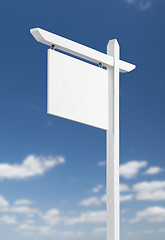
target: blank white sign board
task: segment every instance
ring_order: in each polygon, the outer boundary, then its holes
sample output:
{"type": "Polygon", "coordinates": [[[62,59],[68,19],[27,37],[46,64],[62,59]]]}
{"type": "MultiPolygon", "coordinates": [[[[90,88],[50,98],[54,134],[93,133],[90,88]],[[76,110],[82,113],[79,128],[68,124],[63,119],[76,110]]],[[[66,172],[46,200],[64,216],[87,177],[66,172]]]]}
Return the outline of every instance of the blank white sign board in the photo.
{"type": "Polygon", "coordinates": [[[82,123],[96,127],[107,130],[108,128],[108,71],[104,69],[98,67],[82,61],[66,55],[50,49],[48,51],[48,98],[47,113],[82,123]]]}

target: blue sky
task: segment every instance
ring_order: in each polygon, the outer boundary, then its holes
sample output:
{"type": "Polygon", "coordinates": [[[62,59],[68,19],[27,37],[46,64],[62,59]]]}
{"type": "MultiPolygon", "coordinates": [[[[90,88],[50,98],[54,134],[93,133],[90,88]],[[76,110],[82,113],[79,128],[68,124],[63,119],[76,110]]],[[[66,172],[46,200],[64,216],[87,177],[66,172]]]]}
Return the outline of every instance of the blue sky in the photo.
{"type": "Polygon", "coordinates": [[[165,1],[161,0],[132,0],[100,1],[72,0],[24,1],[17,0],[0,2],[1,51],[0,92],[0,107],[1,111],[0,126],[0,226],[1,238],[5,240],[48,239],[61,240],[79,239],[87,240],[92,239],[101,240],[105,239],[105,131],[78,123],[52,116],[46,114],[46,54],[47,46],[37,43],[30,34],[29,30],[37,26],[105,53],[107,44],[110,39],[116,38],[120,44],[121,50],[121,59],[138,65],[136,70],[130,73],[120,75],[120,139],[121,205],[121,240],[137,239],[164,240],[165,236],[165,164],[164,160],[165,124],[165,118],[164,105],[165,101],[164,62],[164,50],[165,34],[163,26],[165,1]]]}

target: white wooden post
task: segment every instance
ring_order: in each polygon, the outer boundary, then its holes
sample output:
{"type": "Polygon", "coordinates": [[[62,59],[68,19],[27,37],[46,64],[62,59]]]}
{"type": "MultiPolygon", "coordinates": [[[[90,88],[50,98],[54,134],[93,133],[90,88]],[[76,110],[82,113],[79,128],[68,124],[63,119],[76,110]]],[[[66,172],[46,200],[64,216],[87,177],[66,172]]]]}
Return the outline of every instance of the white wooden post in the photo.
{"type": "Polygon", "coordinates": [[[119,190],[119,45],[116,39],[110,40],[107,46],[107,54],[114,58],[114,67],[108,67],[108,88],[109,104],[108,108],[109,112],[109,128],[107,131],[107,152],[106,173],[107,195],[107,240],[119,240],[120,230],[120,213],[119,190]]]}

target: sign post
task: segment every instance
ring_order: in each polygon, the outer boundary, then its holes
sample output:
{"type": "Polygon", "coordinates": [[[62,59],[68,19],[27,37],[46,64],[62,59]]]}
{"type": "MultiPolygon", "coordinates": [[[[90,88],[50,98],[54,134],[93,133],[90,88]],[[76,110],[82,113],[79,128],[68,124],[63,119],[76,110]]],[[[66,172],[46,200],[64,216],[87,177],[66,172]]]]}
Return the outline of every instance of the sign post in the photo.
{"type": "Polygon", "coordinates": [[[119,72],[129,72],[135,69],[135,65],[126,62],[119,59],[120,50],[119,45],[116,39],[110,40],[107,46],[107,54],[102,53],[67,39],[51,33],[39,28],[29,30],[36,40],[51,47],[48,51],[48,94],[47,113],[58,116],[86,124],[106,130],[106,174],[107,208],[107,240],[120,240],[120,209],[119,186],[119,72]],[[54,49],[58,49],[75,56],[92,62],[98,64],[98,66],[98,67],[54,50],[54,49]],[[99,66],[103,66],[107,69],[100,68],[99,66]]]}
{"type": "Polygon", "coordinates": [[[109,96],[108,105],[108,117],[109,123],[107,133],[107,150],[106,169],[106,173],[107,195],[107,240],[120,240],[120,211],[119,188],[119,45],[117,40],[110,40],[107,46],[107,54],[114,58],[114,67],[108,67],[108,98],[109,96]]]}

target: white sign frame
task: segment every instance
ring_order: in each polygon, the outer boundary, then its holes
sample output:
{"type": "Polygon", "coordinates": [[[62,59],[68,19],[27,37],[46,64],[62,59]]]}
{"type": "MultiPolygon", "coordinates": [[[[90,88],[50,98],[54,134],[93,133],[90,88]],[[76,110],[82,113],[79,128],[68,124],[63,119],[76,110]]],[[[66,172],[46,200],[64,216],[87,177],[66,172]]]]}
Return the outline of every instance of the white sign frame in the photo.
{"type": "Polygon", "coordinates": [[[107,46],[107,54],[102,53],[90,48],[62,37],[39,28],[35,28],[30,30],[31,34],[33,35],[36,40],[53,48],[56,48],[65,52],[69,53],[86,60],[90,61],[99,65],[107,67],[108,75],[108,85],[107,89],[108,93],[108,110],[108,125],[106,129],[107,140],[106,143],[107,144],[106,151],[107,151],[106,158],[106,174],[107,196],[107,240],[120,240],[120,209],[119,186],[119,72],[129,72],[135,69],[135,65],[126,62],[119,59],[120,50],[119,45],[116,39],[110,40],[107,46]]]}

